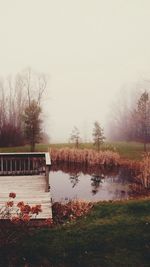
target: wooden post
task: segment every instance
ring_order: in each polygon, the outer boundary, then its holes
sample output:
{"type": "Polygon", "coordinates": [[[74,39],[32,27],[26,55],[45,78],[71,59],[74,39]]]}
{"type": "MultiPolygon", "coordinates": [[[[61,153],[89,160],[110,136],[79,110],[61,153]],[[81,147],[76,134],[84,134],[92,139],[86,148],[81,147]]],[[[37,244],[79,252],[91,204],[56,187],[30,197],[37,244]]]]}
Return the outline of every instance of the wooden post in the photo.
{"type": "Polygon", "coordinates": [[[45,153],[45,157],[46,163],[45,170],[46,184],[46,192],[49,192],[50,191],[49,180],[49,175],[51,163],[50,157],[49,153],[45,153]]]}
{"type": "Polygon", "coordinates": [[[1,157],[1,172],[3,172],[3,157],[1,157]]]}
{"type": "Polygon", "coordinates": [[[6,157],[5,161],[6,165],[6,174],[8,174],[8,159],[6,157]]]}
{"type": "Polygon", "coordinates": [[[12,157],[10,160],[10,173],[12,173],[12,157]]]}
{"type": "Polygon", "coordinates": [[[30,171],[30,158],[28,156],[28,171],[30,171]]]}
{"type": "Polygon", "coordinates": [[[50,170],[49,165],[46,165],[45,170],[46,186],[46,188],[45,192],[49,192],[50,191],[49,188],[49,172],[50,170]]]}

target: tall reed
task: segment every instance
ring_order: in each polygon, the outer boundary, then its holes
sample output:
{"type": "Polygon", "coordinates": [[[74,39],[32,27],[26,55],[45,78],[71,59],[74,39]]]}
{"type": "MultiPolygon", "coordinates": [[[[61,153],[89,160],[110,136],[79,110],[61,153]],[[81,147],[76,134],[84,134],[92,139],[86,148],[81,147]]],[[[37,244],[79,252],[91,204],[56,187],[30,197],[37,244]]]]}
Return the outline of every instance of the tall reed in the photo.
{"type": "Polygon", "coordinates": [[[64,148],[60,149],[53,149],[50,151],[51,157],[53,163],[59,162],[78,163],[90,166],[104,165],[107,166],[112,165],[117,166],[119,163],[120,157],[118,153],[107,150],[108,151],[100,151],[98,152],[94,150],[90,149],[77,149],[64,148]]]}
{"type": "Polygon", "coordinates": [[[146,153],[148,154],[145,154],[143,159],[141,163],[140,164],[140,173],[137,178],[139,179],[139,180],[145,188],[150,188],[150,153],[146,153]]]}

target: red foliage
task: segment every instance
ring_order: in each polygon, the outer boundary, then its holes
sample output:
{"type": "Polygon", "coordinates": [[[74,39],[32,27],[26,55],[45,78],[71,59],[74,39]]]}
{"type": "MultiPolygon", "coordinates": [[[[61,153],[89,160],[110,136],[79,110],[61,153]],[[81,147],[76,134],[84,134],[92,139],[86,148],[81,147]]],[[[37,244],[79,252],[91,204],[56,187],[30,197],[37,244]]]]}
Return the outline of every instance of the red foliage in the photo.
{"type": "Polygon", "coordinates": [[[38,215],[40,211],[41,212],[42,211],[41,206],[42,205],[37,205],[31,208],[31,210],[32,214],[34,214],[38,215]]]}
{"type": "Polygon", "coordinates": [[[17,216],[13,216],[11,219],[12,222],[16,224],[17,222],[17,225],[20,221],[20,218],[17,216]]]}
{"type": "Polygon", "coordinates": [[[14,203],[13,201],[8,201],[7,203],[6,201],[6,206],[9,207],[13,207],[14,203]]]}
{"type": "Polygon", "coordinates": [[[71,221],[77,219],[77,218],[87,214],[89,212],[93,205],[89,202],[77,201],[71,201],[65,204],[62,204],[58,202],[55,202],[52,207],[53,213],[53,217],[54,223],[59,224],[65,223],[67,221],[71,221]]]}
{"type": "MultiPolygon", "coordinates": [[[[10,200],[8,201],[7,201],[4,207],[1,207],[0,212],[0,219],[6,219],[10,221],[12,223],[18,223],[23,222],[27,223],[28,222],[32,219],[36,218],[36,217],[42,210],[41,205],[30,206],[29,204],[26,204],[22,201],[19,202],[15,204],[14,201],[10,200]]],[[[16,197],[16,193],[11,193],[10,192],[9,197],[14,199],[16,197]]]]}
{"type": "Polygon", "coordinates": [[[25,205],[23,201],[19,202],[18,201],[17,207],[21,208],[21,207],[25,205]]]}
{"type": "MultiPolygon", "coordinates": [[[[69,222],[78,218],[88,213],[92,206],[92,204],[87,202],[79,201],[71,201],[65,204],[61,204],[57,202],[53,204],[52,208],[53,212],[53,219],[49,218],[45,220],[31,220],[36,218],[38,214],[42,211],[41,205],[29,206],[31,205],[26,204],[22,201],[15,204],[14,201],[11,200],[7,202],[5,206],[0,209],[0,247],[9,245],[17,242],[21,242],[26,235],[32,235],[36,231],[42,227],[53,227],[58,224],[64,224],[65,222],[69,222]]],[[[16,193],[12,193],[8,195],[12,198],[16,197],[16,193]]]]}
{"type": "Polygon", "coordinates": [[[12,192],[9,194],[10,199],[11,198],[15,198],[16,197],[16,193],[12,192]]]}
{"type": "Polygon", "coordinates": [[[0,246],[6,246],[12,244],[13,244],[19,241],[27,235],[32,235],[38,228],[39,227],[43,227],[51,226],[52,222],[50,219],[43,222],[38,223],[37,221],[31,220],[36,218],[38,214],[43,211],[42,210],[41,205],[29,206],[31,205],[26,204],[22,201],[15,203],[10,199],[14,199],[17,195],[13,192],[9,194],[10,200],[6,202],[4,206],[0,208],[0,246]]]}
{"type": "Polygon", "coordinates": [[[20,210],[22,214],[29,214],[32,208],[27,204],[26,205],[22,205],[20,206],[20,210]]]}
{"type": "Polygon", "coordinates": [[[24,214],[21,219],[22,219],[23,222],[29,222],[30,221],[30,217],[29,214],[24,214]]]}

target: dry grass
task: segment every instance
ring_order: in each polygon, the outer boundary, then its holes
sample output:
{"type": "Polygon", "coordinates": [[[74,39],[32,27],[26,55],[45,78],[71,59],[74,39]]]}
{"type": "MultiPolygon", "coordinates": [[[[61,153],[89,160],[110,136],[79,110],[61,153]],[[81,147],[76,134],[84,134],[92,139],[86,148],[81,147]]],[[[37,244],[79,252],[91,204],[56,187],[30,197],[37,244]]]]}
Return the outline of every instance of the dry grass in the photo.
{"type": "Polygon", "coordinates": [[[100,151],[98,152],[94,150],[88,149],[72,149],[68,148],[56,149],[55,148],[50,151],[52,162],[56,163],[57,162],[61,162],[78,163],[90,166],[104,165],[108,166],[109,165],[118,165],[119,163],[120,157],[118,153],[107,150],[108,151],[100,151]]]}
{"type": "Polygon", "coordinates": [[[143,158],[143,159],[140,164],[140,174],[137,176],[139,177],[137,177],[144,187],[145,188],[150,188],[150,153],[147,153],[143,158]]]}

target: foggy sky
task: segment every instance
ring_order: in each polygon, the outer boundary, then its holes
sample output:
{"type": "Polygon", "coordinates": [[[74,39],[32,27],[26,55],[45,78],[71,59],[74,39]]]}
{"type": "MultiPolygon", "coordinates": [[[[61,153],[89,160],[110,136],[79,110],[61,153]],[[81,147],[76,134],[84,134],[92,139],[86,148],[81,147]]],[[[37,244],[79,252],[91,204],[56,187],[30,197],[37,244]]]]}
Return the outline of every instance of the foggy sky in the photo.
{"type": "Polygon", "coordinates": [[[45,128],[50,135],[52,142],[61,141],[67,141],[74,125],[78,127],[81,132],[83,139],[90,139],[94,121],[99,120],[104,127],[111,103],[115,99],[119,89],[125,90],[125,84],[136,82],[144,77],[150,78],[150,0],[0,0],[0,76],[16,73],[29,66],[34,69],[41,72],[47,73],[49,77],[48,100],[45,104],[45,109],[47,112],[46,124],[45,128]]]}

